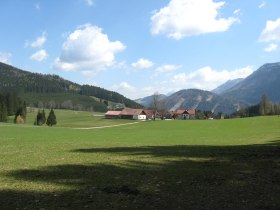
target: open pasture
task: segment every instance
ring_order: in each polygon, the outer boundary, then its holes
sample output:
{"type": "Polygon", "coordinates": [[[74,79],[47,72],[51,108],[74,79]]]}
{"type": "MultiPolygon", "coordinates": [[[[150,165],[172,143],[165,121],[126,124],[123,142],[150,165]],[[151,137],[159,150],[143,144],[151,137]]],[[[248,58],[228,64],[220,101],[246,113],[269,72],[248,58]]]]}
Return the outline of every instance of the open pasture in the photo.
{"type": "Polygon", "coordinates": [[[245,209],[280,209],[280,117],[274,116],[214,121],[170,121],[140,122],[136,124],[117,127],[86,130],[74,129],[70,127],[96,127],[91,123],[78,121],[75,125],[61,122],[58,126],[51,128],[45,126],[39,127],[24,125],[0,124],[0,209],[7,209],[245,209]]]}

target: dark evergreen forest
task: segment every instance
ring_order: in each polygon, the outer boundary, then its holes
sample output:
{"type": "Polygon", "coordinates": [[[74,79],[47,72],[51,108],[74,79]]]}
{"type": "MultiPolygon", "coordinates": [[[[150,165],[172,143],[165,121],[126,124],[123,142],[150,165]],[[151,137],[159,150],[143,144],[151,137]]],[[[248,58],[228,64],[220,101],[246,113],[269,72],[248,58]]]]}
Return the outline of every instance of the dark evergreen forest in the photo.
{"type": "Polygon", "coordinates": [[[131,100],[116,92],[107,90],[99,87],[88,85],[81,85],[64,79],[56,75],[47,75],[25,71],[19,69],[9,65],[0,62],[0,93],[4,94],[9,93],[14,93],[21,98],[26,101],[28,106],[52,108],[72,109],[79,110],[91,110],[103,112],[107,110],[108,101],[115,103],[123,104],[124,107],[137,108],[141,108],[142,106],[132,100],[131,100]]]}

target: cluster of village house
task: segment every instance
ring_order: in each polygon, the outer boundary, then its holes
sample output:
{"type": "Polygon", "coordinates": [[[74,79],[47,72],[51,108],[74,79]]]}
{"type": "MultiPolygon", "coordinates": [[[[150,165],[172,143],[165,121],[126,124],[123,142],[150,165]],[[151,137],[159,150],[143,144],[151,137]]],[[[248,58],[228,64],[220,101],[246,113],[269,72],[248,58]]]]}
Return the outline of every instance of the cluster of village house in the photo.
{"type": "Polygon", "coordinates": [[[173,119],[195,119],[195,111],[194,109],[190,110],[178,110],[167,112],[162,115],[159,111],[155,114],[154,110],[136,109],[125,109],[121,111],[109,111],[105,114],[105,118],[110,119],[125,119],[144,120],[148,120],[156,118],[173,119]]]}

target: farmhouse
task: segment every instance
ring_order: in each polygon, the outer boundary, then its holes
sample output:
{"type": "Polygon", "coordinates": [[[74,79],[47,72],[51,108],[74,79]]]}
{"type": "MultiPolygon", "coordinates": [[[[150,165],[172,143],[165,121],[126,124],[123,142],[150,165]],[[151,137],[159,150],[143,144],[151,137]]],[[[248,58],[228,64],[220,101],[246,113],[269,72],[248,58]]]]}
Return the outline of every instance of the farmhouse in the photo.
{"type": "MultiPolygon", "coordinates": [[[[135,109],[125,109],[121,111],[109,111],[105,113],[105,118],[108,119],[125,119],[144,120],[153,119],[154,117],[154,112],[153,110],[135,109]]],[[[173,112],[167,113],[162,117],[159,112],[156,114],[156,118],[162,118],[185,119],[195,119],[195,110],[193,109],[191,110],[177,110],[173,112]]]]}
{"type": "Polygon", "coordinates": [[[144,110],[144,111],[146,114],[146,119],[148,120],[149,119],[153,119],[154,117],[154,111],[152,110],[144,110]]]}
{"type": "Polygon", "coordinates": [[[120,117],[120,115],[121,111],[107,111],[105,114],[105,118],[108,119],[119,119],[120,117]]]}
{"type": "Polygon", "coordinates": [[[182,120],[190,119],[194,119],[195,117],[195,110],[193,109],[191,110],[176,110],[173,114],[173,118],[176,119],[184,119],[182,120]]]}
{"type": "Polygon", "coordinates": [[[142,109],[123,109],[125,110],[121,111],[120,116],[122,119],[129,119],[142,120],[146,120],[146,114],[144,110],[142,109]]]}

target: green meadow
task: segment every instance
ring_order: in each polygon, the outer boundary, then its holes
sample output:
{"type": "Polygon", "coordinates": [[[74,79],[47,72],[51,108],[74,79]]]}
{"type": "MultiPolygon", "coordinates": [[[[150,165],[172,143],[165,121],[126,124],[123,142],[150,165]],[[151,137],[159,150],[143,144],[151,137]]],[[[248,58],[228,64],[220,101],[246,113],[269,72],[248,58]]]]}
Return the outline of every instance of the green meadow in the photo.
{"type": "Polygon", "coordinates": [[[37,127],[32,125],[37,112],[29,114],[27,125],[0,124],[0,209],[200,209],[270,209],[280,209],[280,117],[276,116],[225,120],[165,121],[155,121],[142,122],[115,127],[95,128],[97,127],[129,123],[137,121],[105,120],[99,113],[64,111],[55,110],[59,125],[52,127],[43,126],[37,127]]]}

